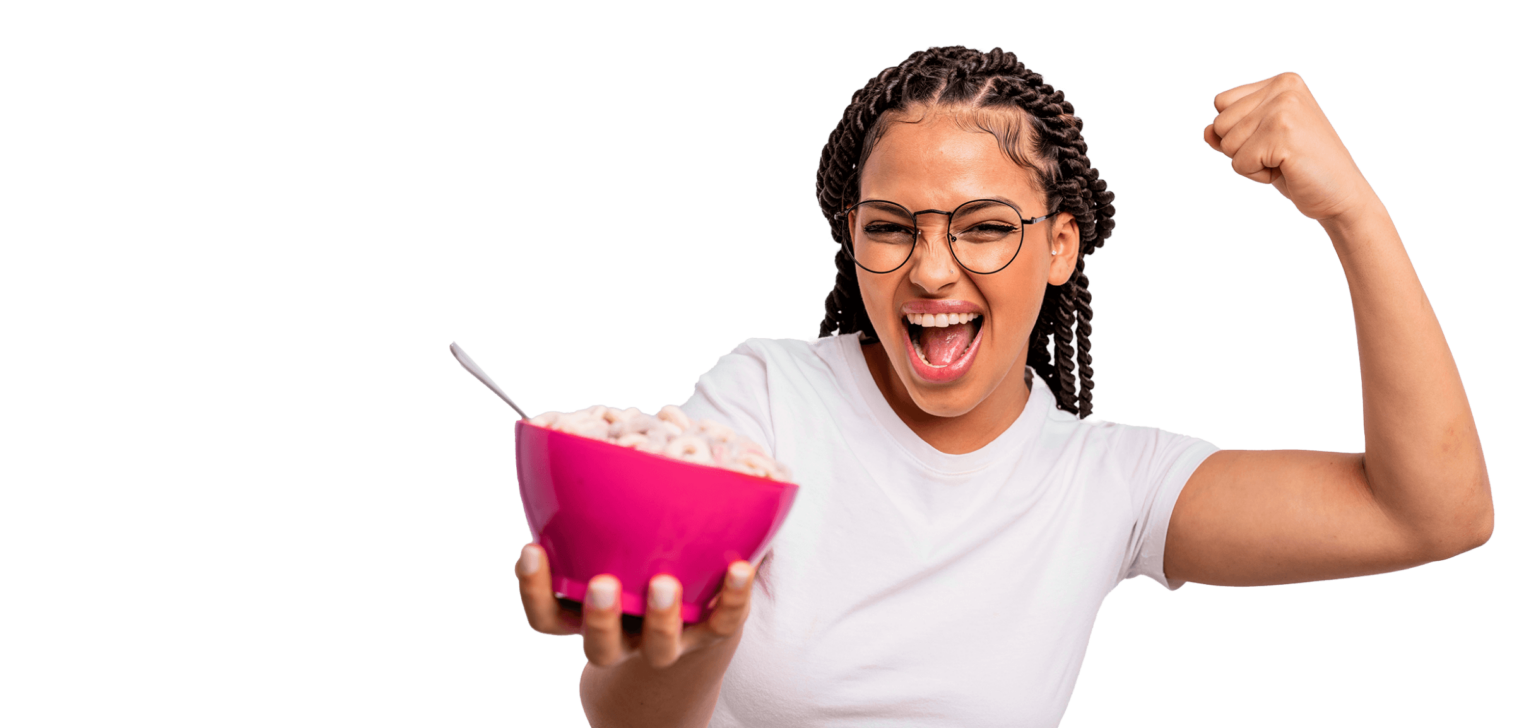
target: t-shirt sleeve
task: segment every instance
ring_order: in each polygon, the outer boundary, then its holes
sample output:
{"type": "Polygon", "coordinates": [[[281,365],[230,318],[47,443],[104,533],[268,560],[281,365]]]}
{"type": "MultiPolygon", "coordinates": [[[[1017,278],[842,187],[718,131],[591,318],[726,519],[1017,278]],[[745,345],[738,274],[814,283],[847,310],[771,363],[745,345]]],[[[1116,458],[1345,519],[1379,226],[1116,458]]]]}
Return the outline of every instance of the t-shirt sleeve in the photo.
{"type": "Polygon", "coordinates": [[[692,396],[679,407],[692,419],[709,419],[728,425],[738,434],[763,446],[771,456],[777,457],[769,408],[767,356],[749,340],[718,360],[715,366],[699,378],[692,396]]]}
{"type": "Polygon", "coordinates": [[[1220,448],[1207,441],[1158,429],[1131,427],[1124,452],[1127,457],[1128,479],[1134,524],[1121,575],[1122,580],[1145,574],[1171,590],[1179,588],[1185,582],[1176,580],[1170,582],[1164,572],[1165,543],[1173,508],[1184,485],[1202,462],[1220,448]]]}

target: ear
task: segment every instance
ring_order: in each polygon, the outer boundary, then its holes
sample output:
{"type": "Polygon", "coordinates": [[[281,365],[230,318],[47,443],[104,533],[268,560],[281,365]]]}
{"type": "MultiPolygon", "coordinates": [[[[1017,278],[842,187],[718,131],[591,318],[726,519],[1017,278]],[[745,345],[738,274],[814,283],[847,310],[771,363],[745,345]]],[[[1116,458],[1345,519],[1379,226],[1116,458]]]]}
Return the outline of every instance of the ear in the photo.
{"type": "Polygon", "coordinates": [[[1048,276],[1048,282],[1053,285],[1063,285],[1072,275],[1076,267],[1080,240],[1077,221],[1071,213],[1063,212],[1057,215],[1047,227],[1050,250],[1055,251],[1055,255],[1050,256],[1050,266],[1048,276]]]}

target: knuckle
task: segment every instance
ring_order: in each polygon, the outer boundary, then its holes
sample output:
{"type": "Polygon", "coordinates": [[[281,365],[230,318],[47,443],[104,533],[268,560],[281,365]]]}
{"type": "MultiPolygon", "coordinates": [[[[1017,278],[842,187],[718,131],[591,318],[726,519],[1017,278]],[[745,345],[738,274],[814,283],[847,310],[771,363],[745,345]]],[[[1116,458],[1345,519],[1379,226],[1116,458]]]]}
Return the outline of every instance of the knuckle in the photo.
{"type": "Polygon", "coordinates": [[[589,635],[584,644],[584,652],[589,661],[598,666],[608,666],[617,662],[619,657],[618,650],[614,649],[609,645],[605,644],[603,640],[595,640],[589,635]]]}
{"type": "Polygon", "coordinates": [[[618,634],[620,619],[618,615],[604,610],[600,610],[587,606],[583,610],[581,616],[586,628],[584,633],[596,637],[603,637],[618,634]]]}
{"type": "Polygon", "coordinates": [[[587,610],[582,614],[583,632],[589,641],[595,639],[600,640],[615,639],[620,631],[618,618],[603,613],[587,610]]]}
{"type": "Polygon", "coordinates": [[[713,614],[724,614],[740,607],[744,601],[741,595],[733,593],[724,593],[719,596],[718,600],[713,609],[713,614]]]}
{"type": "Polygon", "coordinates": [[[1284,109],[1298,107],[1303,102],[1303,97],[1301,93],[1293,90],[1287,90],[1276,95],[1275,102],[1279,108],[1284,109]]]}
{"type": "Polygon", "coordinates": [[[722,635],[729,635],[735,633],[745,622],[750,610],[746,605],[722,611],[718,620],[711,620],[711,626],[713,630],[722,635]]]}
{"type": "Polygon", "coordinates": [[[646,661],[652,668],[661,669],[668,667],[676,661],[669,656],[658,653],[650,653],[645,656],[646,661]]]}
{"type": "Polygon", "coordinates": [[[740,626],[742,622],[740,611],[732,610],[718,614],[718,618],[710,620],[708,624],[709,632],[716,637],[725,637],[734,633],[740,626]]]}
{"type": "Polygon", "coordinates": [[[598,667],[611,667],[619,662],[618,656],[610,654],[588,652],[588,661],[598,667]]]}
{"type": "Polygon", "coordinates": [[[528,630],[532,630],[540,634],[556,634],[559,630],[558,625],[554,624],[554,620],[547,615],[538,610],[531,610],[525,606],[521,616],[528,622],[528,630]]]}
{"type": "Polygon", "coordinates": [[[643,622],[642,630],[647,639],[651,639],[653,636],[665,639],[674,638],[681,632],[681,619],[675,615],[670,616],[664,613],[657,614],[653,613],[647,615],[643,622]]]}
{"type": "Polygon", "coordinates": [[[525,617],[530,627],[536,631],[546,633],[552,633],[556,631],[554,621],[548,609],[541,609],[536,598],[524,598],[523,603],[525,617]]]}
{"type": "Polygon", "coordinates": [[[1296,113],[1293,108],[1288,108],[1291,104],[1285,104],[1278,108],[1275,113],[1271,115],[1267,122],[1266,126],[1272,131],[1284,134],[1293,130],[1296,125],[1296,113]]]}
{"type": "Polygon", "coordinates": [[[658,640],[655,635],[647,635],[642,644],[642,653],[648,664],[658,668],[666,667],[674,663],[678,658],[681,652],[679,639],[675,636],[664,636],[658,640]]]}

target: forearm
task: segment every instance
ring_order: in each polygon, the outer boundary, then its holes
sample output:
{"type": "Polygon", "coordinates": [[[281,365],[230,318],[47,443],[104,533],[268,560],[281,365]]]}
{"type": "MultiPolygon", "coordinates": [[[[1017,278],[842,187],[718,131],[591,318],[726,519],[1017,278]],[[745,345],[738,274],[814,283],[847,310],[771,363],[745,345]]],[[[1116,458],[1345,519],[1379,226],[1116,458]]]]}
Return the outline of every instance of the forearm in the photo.
{"type": "Polygon", "coordinates": [[[1483,543],[1492,529],[1492,508],[1486,468],[1471,410],[1450,349],[1386,208],[1375,198],[1357,213],[1321,221],[1342,263],[1352,298],[1359,349],[1364,411],[1366,478],[1379,506],[1413,535],[1434,558],[1442,558],[1483,543]]]}
{"type": "Polygon", "coordinates": [[[739,630],[735,635],[714,645],[685,654],[675,663],[664,669],[652,668],[644,659],[631,659],[611,667],[586,666],[581,677],[580,696],[590,724],[596,728],[620,727],[635,728],[690,726],[705,727],[711,718],[725,672],[741,638],[739,630]]]}

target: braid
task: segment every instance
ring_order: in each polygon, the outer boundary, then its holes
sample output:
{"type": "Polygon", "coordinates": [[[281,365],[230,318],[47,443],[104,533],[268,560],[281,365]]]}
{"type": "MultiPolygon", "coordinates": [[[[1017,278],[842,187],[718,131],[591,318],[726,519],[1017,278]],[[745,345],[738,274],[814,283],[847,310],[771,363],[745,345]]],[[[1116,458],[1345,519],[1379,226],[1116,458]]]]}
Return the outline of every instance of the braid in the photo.
{"type": "Polygon", "coordinates": [[[1091,295],[1088,290],[1088,278],[1082,273],[1084,260],[1080,257],[1077,262],[1073,285],[1075,293],[1079,344],[1078,348],[1079,360],[1078,364],[1082,385],[1079,395],[1080,417],[1086,418],[1092,411],[1092,402],[1093,376],[1090,337],[1092,332],[1091,321],[1092,317],[1091,302],[1091,295]]]}
{"type": "Polygon", "coordinates": [[[1047,285],[1039,315],[1029,337],[1026,361],[1055,394],[1057,407],[1085,419],[1092,412],[1091,297],[1083,270],[1084,257],[1103,245],[1114,229],[1114,196],[1088,159],[1081,121],[1064,95],[1001,48],[986,53],[958,46],[915,52],[900,64],[882,71],[854,95],[823,150],[817,172],[817,199],[839,249],[834,259],[837,273],[833,290],[827,296],[820,336],[857,332],[866,340],[878,340],[860,294],[848,230],[833,217],[857,201],[860,167],[889,119],[885,112],[931,105],[978,109],[1016,109],[1025,112],[1034,136],[1029,155],[1016,148],[1024,142],[989,129],[1016,162],[1031,172],[1046,197],[1047,210],[1071,213],[1079,228],[1079,250],[1073,275],[1061,286],[1047,285]]]}
{"type": "Polygon", "coordinates": [[[873,327],[870,323],[863,305],[852,258],[840,252],[835,259],[837,274],[835,286],[826,299],[826,316],[822,322],[820,337],[830,336],[836,329],[846,332],[857,331],[864,331],[873,336],[873,327]]]}
{"type": "Polygon", "coordinates": [[[1077,413],[1074,375],[1071,370],[1074,356],[1073,339],[1073,325],[1075,321],[1075,301],[1072,291],[1072,281],[1070,280],[1058,289],[1058,305],[1051,310],[1054,328],[1052,332],[1055,346],[1054,351],[1059,387],[1056,393],[1059,408],[1075,414],[1077,413]]]}

